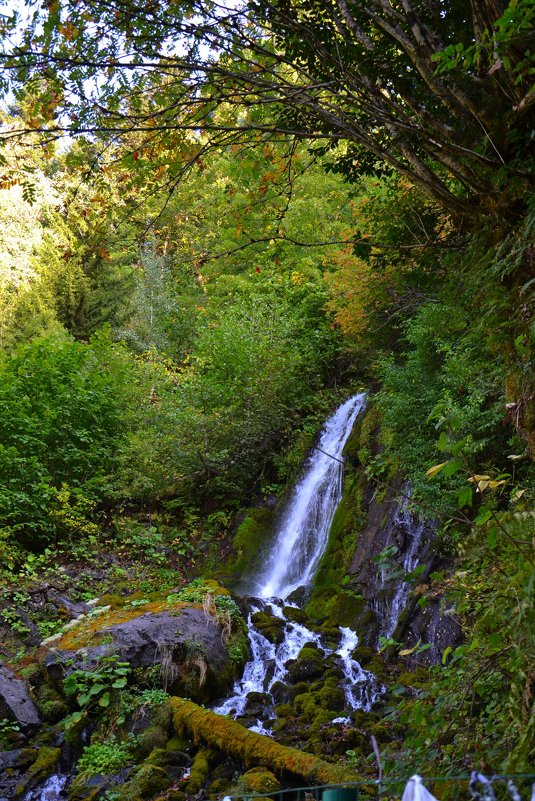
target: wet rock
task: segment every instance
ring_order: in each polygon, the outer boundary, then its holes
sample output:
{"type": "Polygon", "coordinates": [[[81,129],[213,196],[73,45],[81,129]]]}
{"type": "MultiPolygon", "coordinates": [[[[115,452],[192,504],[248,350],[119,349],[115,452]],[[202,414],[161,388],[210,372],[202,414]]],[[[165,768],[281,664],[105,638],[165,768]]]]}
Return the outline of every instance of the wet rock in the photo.
{"type": "Polygon", "coordinates": [[[271,694],[275,702],[275,703],[282,704],[287,703],[291,698],[291,691],[289,687],[284,683],[280,681],[276,681],[271,688],[271,694]]]}
{"type": "Polygon", "coordinates": [[[272,699],[269,693],[250,692],[247,696],[247,702],[244,711],[246,715],[260,718],[265,717],[266,710],[270,709],[272,706],[272,699]]]}
{"type": "Polygon", "coordinates": [[[24,681],[16,678],[14,674],[4,666],[0,664],[0,717],[16,722],[24,732],[31,732],[40,722],[38,710],[30,696],[28,689],[24,681]]]}
{"type": "Polygon", "coordinates": [[[289,661],[286,665],[290,679],[295,683],[302,681],[309,681],[313,679],[319,678],[323,675],[325,668],[323,660],[323,653],[318,649],[312,646],[306,646],[302,648],[297,659],[289,661]]]}
{"type": "Polygon", "coordinates": [[[284,638],[284,633],[285,621],[273,615],[266,611],[261,611],[253,614],[251,617],[252,622],[257,630],[272,643],[279,644],[283,642],[284,638]]]}

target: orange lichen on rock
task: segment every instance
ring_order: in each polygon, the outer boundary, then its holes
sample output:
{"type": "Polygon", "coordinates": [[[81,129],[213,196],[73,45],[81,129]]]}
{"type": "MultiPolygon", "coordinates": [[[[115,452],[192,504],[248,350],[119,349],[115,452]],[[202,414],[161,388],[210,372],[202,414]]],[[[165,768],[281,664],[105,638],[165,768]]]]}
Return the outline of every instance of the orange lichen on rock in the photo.
{"type": "Polygon", "coordinates": [[[101,615],[92,615],[80,621],[79,625],[67,631],[58,639],[54,641],[53,648],[65,651],[74,651],[92,645],[99,645],[108,636],[107,629],[149,613],[155,614],[163,612],[172,613],[188,606],[202,608],[201,604],[188,604],[181,602],[168,603],[165,599],[137,606],[133,606],[110,609],[101,615]]]}

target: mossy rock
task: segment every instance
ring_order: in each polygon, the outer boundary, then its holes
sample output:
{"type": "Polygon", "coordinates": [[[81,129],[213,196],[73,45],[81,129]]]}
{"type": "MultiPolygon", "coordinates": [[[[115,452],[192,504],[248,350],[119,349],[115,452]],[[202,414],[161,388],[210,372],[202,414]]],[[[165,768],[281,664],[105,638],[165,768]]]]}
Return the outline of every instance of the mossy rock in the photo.
{"type": "Polygon", "coordinates": [[[34,688],[39,688],[46,678],[45,673],[41,665],[37,662],[33,662],[20,669],[20,674],[26,681],[30,685],[34,688]]]}
{"type": "Polygon", "coordinates": [[[390,742],[392,739],[392,733],[386,725],[380,724],[378,723],[371,727],[370,731],[376,738],[378,742],[383,743],[390,742]]]}
{"type": "Polygon", "coordinates": [[[226,778],[220,778],[211,782],[208,787],[206,791],[209,799],[216,799],[226,795],[231,788],[232,784],[230,780],[226,778]]]}
{"type": "Polygon", "coordinates": [[[39,689],[36,699],[36,704],[41,715],[46,721],[54,723],[59,721],[68,715],[70,711],[68,706],[59,693],[44,683],[39,689]]]}
{"type": "Polygon", "coordinates": [[[167,735],[161,727],[156,725],[157,726],[150,726],[138,735],[136,751],[143,756],[151,755],[155,749],[164,749],[167,741],[167,735]]]}
{"type": "Polygon", "coordinates": [[[37,752],[37,757],[17,787],[17,795],[21,795],[47,779],[55,770],[61,753],[59,748],[42,746],[37,752]]]}
{"type": "Polygon", "coordinates": [[[155,765],[156,767],[167,768],[172,760],[171,752],[167,751],[164,748],[158,747],[151,752],[145,761],[145,764],[155,765]]]}
{"type": "Polygon", "coordinates": [[[305,721],[311,722],[314,718],[318,710],[318,697],[316,693],[304,693],[295,697],[294,702],[295,710],[303,717],[305,721]]]}
{"type": "Polygon", "coordinates": [[[339,715],[338,711],[334,710],[320,710],[314,717],[312,722],[311,731],[319,731],[320,728],[332,722],[333,719],[339,715]]]}
{"type": "Polygon", "coordinates": [[[281,784],[272,772],[262,767],[257,767],[248,771],[240,777],[239,784],[241,789],[245,792],[249,792],[261,794],[274,793],[281,789],[281,784]]]}
{"type": "Polygon", "coordinates": [[[298,607],[289,606],[285,606],[283,609],[284,616],[288,621],[300,624],[305,624],[307,621],[307,616],[305,612],[298,607]]]}
{"type": "Polygon", "coordinates": [[[289,697],[291,701],[295,702],[295,698],[299,695],[305,694],[309,692],[310,688],[308,683],[304,681],[300,681],[293,685],[288,688],[289,697]]]}
{"type": "Polygon", "coordinates": [[[285,704],[280,704],[275,707],[275,713],[277,717],[282,718],[290,716],[293,712],[293,706],[287,703],[285,704]]]}
{"type": "Polygon", "coordinates": [[[104,607],[108,606],[112,609],[118,609],[130,604],[131,600],[135,600],[134,596],[122,595],[107,593],[98,599],[98,607],[104,607]]]}
{"type": "Polygon", "coordinates": [[[186,785],[185,790],[188,795],[194,795],[200,791],[208,778],[210,766],[210,760],[212,753],[209,749],[201,748],[195,756],[191,766],[189,779],[186,785]]]}
{"type": "Polygon", "coordinates": [[[367,666],[366,669],[374,674],[381,683],[386,683],[389,681],[390,677],[389,671],[381,658],[376,655],[367,666]]]}
{"type": "Polygon", "coordinates": [[[254,613],[251,617],[251,620],[253,624],[261,634],[274,644],[280,644],[284,639],[284,630],[285,622],[281,619],[262,611],[254,613]]]}
{"type": "Polygon", "coordinates": [[[129,780],[118,788],[120,801],[138,801],[138,799],[150,799],[168,788],[172,784],[172,780],[164,769],[155,765],[145,764],[135,771],[129,780]]]}
{"type": "Polygon", "coordinates": [[[110,777],[102,775],[92,776],[88,773],[79,773],[70,784],[68,790],[68,795],[69,801],[95,801],[101,797],[102,793],[106,790],[110,783],[110,777]]]}
{"type": "Polygon", "coordinates": [[[304,647],[301,651],[297,659],[287,665],[288,674],[293,682],[316,679],[322,677],[324,672],[325,668],[321,652],[316,649],[304,647]]]}
{"type": "Polygon", "coordinates": [[[428,672],[425,668],[419,667],[414,670],[415,671],[401,673],[397,679],[398,683],[407,687],[420,688],[426,685],[429,680],[429,676],[428,672]]]}
{"type": "Polygon", "coordinates": [[[346,705],[345,693],[338,687],[328,683],[319,691],[319,697],[320,705],[323,709],[328,710],[343,711],[346,705]]]}
{"type": "Polygon", "coordinates": [[[291,688],[287,685],[281,681],[277,681],[272,685],[271,690],[271,694],[277,704],[282,704],[288,703],[291,697],[291,688]]]}
{"type": "Polygon", "coordinates": [[[262,545],[269,541],[273,526],[274,514],[272,510],[265,508],[251,508],[237,530],[233,540],[233,547],[234,553],[216,573],[216,577],[221,577],[224,583],[227,579],[234,583],[246,570],[250,572],[261,557],[262,545]]]}
{"type": "Polygon", "coordinates": [[[171,752],[176,751],[182,752],[187,751],[191,744],[185,737],[174,736],[168,740],[165,746],[166,750],[171,752]]]}
{"type": "Polygon", "coordinates": [[[364,667],[369,664],[376,655],[373,649],[367,646],[359,646],[352,652],[352,658],[357,661],[358,661],[360,665],[364,667]]]}

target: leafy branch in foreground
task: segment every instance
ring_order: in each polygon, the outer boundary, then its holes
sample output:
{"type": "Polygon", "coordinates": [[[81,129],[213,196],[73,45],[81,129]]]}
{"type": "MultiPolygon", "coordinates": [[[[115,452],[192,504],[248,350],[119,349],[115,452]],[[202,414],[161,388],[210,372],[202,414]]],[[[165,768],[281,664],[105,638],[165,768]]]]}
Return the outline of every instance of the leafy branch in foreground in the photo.
{"type": "Polygon", "coordinates": [[[207,133],[214,148],[278,136],[312,141],[332,157],[333,167],[353,179],[358,175],[393,169],[419,186],[451,212],[466,219],[479,215],[479,207],[499,217],[511,204],[511,197],[519,198],[533,179],[524,157],[530,145],[531,126],[526,112],[532,101],[530,36],[526,31],[532,12],[529,0],[519,0],[508,7],[501,1],[473,0],[469,7],[458,3],[393,6],[388,0],[375,0],[367,5],[346,0],[281,3],[263,0],[240,4],[207,4],[198,0],[138,6],[113,2],[100,6],[89,0],[66,0],[38,9],[33,3],[3,19],[2,90],[27,97],[25,120],[4,128],[3,138],[38,136],[45,144],[64,134],[97,136],[107,141],[128,142],[124,165],[147,175],[161,169],[160,181],[172,181],[190,155],[199,131],[207,133]],[[22,12],[29,12],[29,20],[12,45],[12,33],[22,24],[22,12]],[[490,42],[495,43],[499,58],[489,65],[490,42]]]}

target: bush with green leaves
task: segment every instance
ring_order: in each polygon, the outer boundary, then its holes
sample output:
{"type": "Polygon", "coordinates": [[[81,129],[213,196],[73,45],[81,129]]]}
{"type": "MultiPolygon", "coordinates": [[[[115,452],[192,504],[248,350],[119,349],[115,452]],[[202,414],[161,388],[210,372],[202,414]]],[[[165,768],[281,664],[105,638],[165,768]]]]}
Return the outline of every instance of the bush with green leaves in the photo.
{"type": "Polygon", "coordinates": [[[99,531],[94,522],[95,505],[106,496],[118,444],[124,436],[137,387],[135,364],[125,349],[111,341],[107,333],[99,333],[87,344],[76,342],[66,334],[45,337],[19,347],[12,355],[0,354],[0,531],[10,540],[28,546],[41,546],[59,541],[73,535],[95,534],[99,531]]]}
{"type": "Polygon", "coordinates": [[[478,473],[489,460],[502,454],[510,434],[499,425],[504,413],[504,386],[505,371],[503,360],[491,352],[472,325],[468,314],[461,307],[443,303],[430,303],[422,306],[404,326],[404,353],[399,357],[384,358],[380,364],[382,387],[377,397],[384,428],[384,434],[390,454],[398,459],[400,468],[413,484],[415,496],[425,499],[427,514],[432,516],[433,512],[450,511],[456,507],[453,494],[458,485],[450,479],[430,484],[425,475],[427,469],[436,462],[437,440],[447,418],[455,429],[455,438],[462,446],[464,457],[472,462],[478,473]]]}
{"type": "Polygon", "coordinates": [[[102,774],[106,775],[115,773],[128,765],[133,763],[133,749],[134,743],[130,740],[120,741],[111,736],[107,740],[100,742],[93,742],[85,748],[77,764],[77,769],[79,773],[86,773],[90,775],[102,774]]]}
{"type": "Polygon", "coordinates": [[[113,656],[103,657],[94,668],[86,670],[76,669],[69,673],[63,681],[63,691],[67,697],[74,697],[80,709],[92,712],[108,708],[114,699],[118,697],[118,691],[126,687],[131,669],[128,663],[119,661],[118,657],[113,656]]]}

